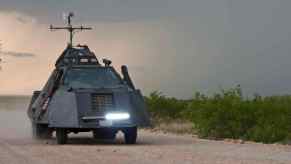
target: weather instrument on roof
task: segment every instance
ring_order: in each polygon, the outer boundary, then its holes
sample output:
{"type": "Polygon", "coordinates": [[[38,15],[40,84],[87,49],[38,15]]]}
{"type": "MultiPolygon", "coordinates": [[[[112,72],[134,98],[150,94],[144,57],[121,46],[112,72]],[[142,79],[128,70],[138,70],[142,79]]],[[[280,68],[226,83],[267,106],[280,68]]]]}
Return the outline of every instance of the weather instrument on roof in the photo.
{"type": "Polygon", "coordinates": [[[89,27],[85,27],[81,25],[82,26],[74,26],[71,24],[72,18],[73,16],[74,18],[74,13],[72,12],[70,12],[67,17],[67,26],[61,27],[55,27],[52,25],[50,25],[50,30],[67,30],[69,33],[70,38],[69,42],[69,46],[73,47],[73,38],[74,34],[78,31],[86,30],[90,30],[93,28],[89,27]]]}
{"type": "Polygon", "coordinates": [[[144,99],[140,91],[134,87],[133,83],[130,77],[126,66],[121,67],[122,76],[111,65],[111,61],[107,59],[103,59],[104,64],[100,63],[94,54],[87,45],[73,45],[73,34],[78,30],[87,30],[92,29],[83,26],[77,27],[72,26],[71,19],[74,14],[70,13],[67,18],[68,22],[68,26],[64,27],[56,27],[50,26],[50,29],[65,29],[69,31],[70,35],[70,41],[67,47],[60,55],[55,64],[55,68],[42,90],[34,91],[27,113],[32,123],[33,135],[38,138],[47,138],[51,137],[53,131],[56,131],[57,144],[65,144],[68,137],[67,133],[92,132],[94,138],[103,139],[115,139],[116,133],[121,130],[124,134],[126,144],[135,144],[137,137],[137,128],[149,126],[150,122],[144,99]]]}

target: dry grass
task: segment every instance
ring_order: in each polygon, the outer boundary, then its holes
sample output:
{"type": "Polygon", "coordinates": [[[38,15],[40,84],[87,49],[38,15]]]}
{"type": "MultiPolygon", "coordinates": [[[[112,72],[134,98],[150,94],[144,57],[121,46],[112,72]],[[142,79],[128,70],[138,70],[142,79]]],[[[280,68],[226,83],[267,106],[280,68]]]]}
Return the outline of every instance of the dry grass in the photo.
{"type": "Polygon", "coordinates": [[[179,134],[192,134],[194,133],[193,124],[191,122],[185,121],[176,120],[166,121],[162,121],[160,120],[156,122],[155,121],[154,128],[151,130],[156,131],[160,131],[172,133],[179,134]]]}

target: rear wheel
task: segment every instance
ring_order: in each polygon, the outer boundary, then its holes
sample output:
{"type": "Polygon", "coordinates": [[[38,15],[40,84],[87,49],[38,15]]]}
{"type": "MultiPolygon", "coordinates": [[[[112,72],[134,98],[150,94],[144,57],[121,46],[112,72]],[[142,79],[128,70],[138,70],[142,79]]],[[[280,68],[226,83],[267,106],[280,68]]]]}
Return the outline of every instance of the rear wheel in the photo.
{"type": "Polygon", "coordinates": [[[68,139],[67,134],[67,133],[66,129],[61,128],[57,128],[56,131],[56,135],[57,143],[60,144],[66,144],[67,142],[67,137],[68,139]]]}
{"type": "Polygon", "coordinates": [[[127,128],[123,130],[125,141],[126,144],[135,144],[137,139],[137,127],[129,127],[131,128],[127,128]]]}
{"type": "Polygon", "coordinates": [[[32,134],[34,138],[39,139],[48,139],[52,137],[52,131],[53,133],[52,129],[49,128],[47,124],[40,124],[33,122],[32,123],[32,134]]]}

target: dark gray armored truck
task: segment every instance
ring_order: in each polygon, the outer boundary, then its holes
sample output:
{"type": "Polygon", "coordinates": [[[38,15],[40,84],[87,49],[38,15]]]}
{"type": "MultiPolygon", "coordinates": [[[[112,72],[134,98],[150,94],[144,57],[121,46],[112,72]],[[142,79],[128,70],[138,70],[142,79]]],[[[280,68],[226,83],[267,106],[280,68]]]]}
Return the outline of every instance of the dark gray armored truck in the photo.
{"type": "Polygon", "coordinates": [[[33,136],[39,138],[50,138],[55,130],[58,145],[67,143],[68,133],[88,132],[92,132],[94,138],[101,139],[115,139],[116,133],[121,130],[124,133],[125,143],[130,144],[136,143],[137,135],[137,128],[149,126],[150,122],[143,97],[140,91],[135,88],[129,75],[126,66],[121,67],[122,76],[110,65],[112,61],[103,59],[104,64],[100,64],[95,55],[86,45],[72,46],[71,42],[56,61],[55,68],[44,87],[41,91],[34,91],[27,113],[31,121],[32,125],[33,136]]]}
{"type": "Polygon", "coordinates": [[[39,138],[46,138],[51,137],[53,131],[56,131],[56,136],[58,144],[64,144],[67,140],[67,134],[71,132],[75,133],[92,131],[94,138],[109,139],[114,139],[117,132],[122,131],[125,137],[126,144],[135,144],[137,136],[137,127],[149,126],[150,122],[143,97],[140,91],[135,88],[127,71],[126,65],[121,68],[122,78],[110,64],[110,60],[104,60],[104,65],[100,64],[94,54],[87,46],[79,46],[77,47],[68,47],[62,54],[56,63],[56,67],[44,87],[41,91],[34,91],[28,111],[28,115],[32,123],[33,135],[39,138]]]}

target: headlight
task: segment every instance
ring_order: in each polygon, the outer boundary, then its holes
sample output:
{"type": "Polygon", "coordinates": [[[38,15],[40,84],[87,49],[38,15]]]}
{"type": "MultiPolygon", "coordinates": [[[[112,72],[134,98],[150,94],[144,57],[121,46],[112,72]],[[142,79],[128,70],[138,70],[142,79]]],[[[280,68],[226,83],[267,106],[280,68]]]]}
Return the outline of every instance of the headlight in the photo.
{"type": "Polygon", "coordinates": [[[131,118],[129,117],[131,116],[127,113],[109,113],[105,115],[105,118],[108,120],[123,120],[131,118]]]}

